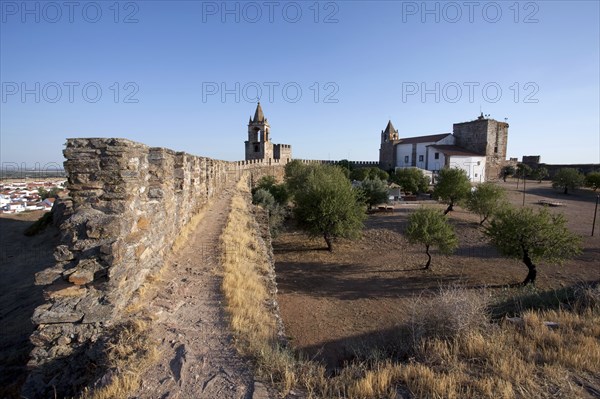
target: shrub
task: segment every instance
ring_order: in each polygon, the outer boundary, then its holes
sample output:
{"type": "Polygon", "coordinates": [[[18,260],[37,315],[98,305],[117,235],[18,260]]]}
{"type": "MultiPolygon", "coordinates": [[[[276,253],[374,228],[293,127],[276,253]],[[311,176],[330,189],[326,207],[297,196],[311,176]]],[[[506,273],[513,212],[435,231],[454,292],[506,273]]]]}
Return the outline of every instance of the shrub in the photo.
{"type": "Polygon", "coordinates": [[[437,295],[430,297],[419,296],[409,308],[409,325],[412,335],[413,343],[417,344],[424,339],[433,338],[451,339],[465,337],[472,332],[482,331],[489,325],[489,314],[488,310],[489,300],[488,296],[482,291],[469,290],[457,287],[439,288],[437,295]]]}
{"type": "Polygon", "coordinates": [[[253,193],[252,200],[253,204],[258,205],[266,209],[272,209],[275,205],[275,201],[274,197],[270,192],[263,188],[259,188],[253,193]]]}

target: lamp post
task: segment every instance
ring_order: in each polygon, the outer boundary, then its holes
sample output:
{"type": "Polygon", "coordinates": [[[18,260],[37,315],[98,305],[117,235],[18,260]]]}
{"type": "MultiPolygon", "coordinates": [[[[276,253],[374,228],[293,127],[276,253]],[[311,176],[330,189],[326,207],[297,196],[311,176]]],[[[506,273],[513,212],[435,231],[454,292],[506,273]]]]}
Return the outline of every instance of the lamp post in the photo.
{"type": "Polygon", "coordinates": [[[596,199],[594,215],[593,220],[593,222],[591,236],[594,236],[595,226],[596,222],[596,218],[598,207],[598,206],[600,199],[600,194],[598,194],[596,199]]]}
{"type": "Polygon", "coordinates": [[[525,169],[523,169],[523,201],[522,206],[525,206],[525,202],[526,188],[526,182],[525,169]]]}

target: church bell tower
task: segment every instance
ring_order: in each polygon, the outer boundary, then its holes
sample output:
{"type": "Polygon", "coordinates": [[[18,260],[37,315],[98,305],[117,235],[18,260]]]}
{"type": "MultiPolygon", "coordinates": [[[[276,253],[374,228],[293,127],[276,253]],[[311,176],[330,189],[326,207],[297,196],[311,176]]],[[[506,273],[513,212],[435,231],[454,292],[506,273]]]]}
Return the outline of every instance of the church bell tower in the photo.
{"type": "Polygon", "coordinates": [[[248,125],[248,139],[245,143],[245,160],[266,159],[273,159],[273,144],[270,140],[270,125],[264,115],[259,101],[255,111],[254,118],[250,117],[248,125]]]}

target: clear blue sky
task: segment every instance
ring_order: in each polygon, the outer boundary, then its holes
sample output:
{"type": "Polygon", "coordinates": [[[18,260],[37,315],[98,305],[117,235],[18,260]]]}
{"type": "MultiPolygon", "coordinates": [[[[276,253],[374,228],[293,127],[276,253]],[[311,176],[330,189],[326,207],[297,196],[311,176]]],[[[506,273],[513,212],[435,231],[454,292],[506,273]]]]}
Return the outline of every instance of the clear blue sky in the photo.
{"type": "Polygon", "coordinates": [[[541,154],[543,163],[600,163],[600,123],[599,64],[600,10],[598,1],[476,2],[472,7],[459,2],[229,2],[172,1],[102,2],[81,1],[71,9],[62,2],[2,2],[0,31],[2,99],[1,106],[1,163],[63,162],[61,150],[67,137],[123,137],[144,143],[226,160],[243,160],[248,118],[255,110],[256,85],[262,88],[261,104],[271,125],[273,142],[292,144],[295,158],[377,160],[381,131],[391,118],[401,137],[451,132],[453,123],[474,119],[481,112],[509,122],[508,157],[541,154]]]}

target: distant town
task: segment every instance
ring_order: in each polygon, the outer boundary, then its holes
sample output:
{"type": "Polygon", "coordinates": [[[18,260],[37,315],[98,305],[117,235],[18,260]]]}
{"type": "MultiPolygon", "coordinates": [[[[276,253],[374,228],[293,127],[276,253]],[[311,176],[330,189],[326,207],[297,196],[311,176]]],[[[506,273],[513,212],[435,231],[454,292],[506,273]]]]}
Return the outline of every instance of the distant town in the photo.
{"type": "Polygon", "coordinates": [[[0,213],[18,213],[28,211],[36,211],[38,210],[47,211],[51,210],[58,195],[65,192],[66,179],[60,179],[39,180],[31,181],[5,181],[0,184],[0,213]]]}

